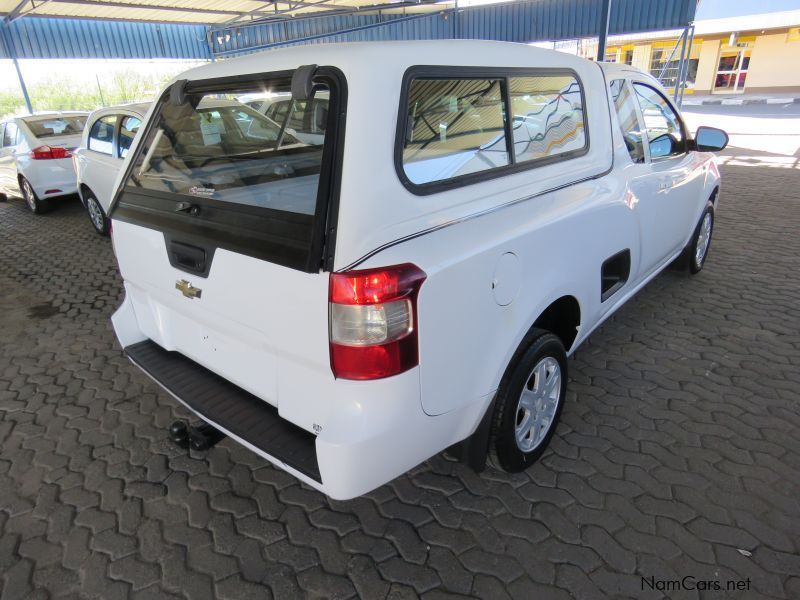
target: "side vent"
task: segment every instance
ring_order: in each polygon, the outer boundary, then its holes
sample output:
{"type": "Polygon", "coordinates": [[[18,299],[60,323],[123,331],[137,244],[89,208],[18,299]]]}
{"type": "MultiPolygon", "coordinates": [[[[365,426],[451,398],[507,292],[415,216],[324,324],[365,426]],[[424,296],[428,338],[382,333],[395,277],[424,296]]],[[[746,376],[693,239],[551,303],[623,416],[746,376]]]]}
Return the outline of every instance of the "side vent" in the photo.
{"type": "Polygon", "coordinates": [[[605,260],[602,265],[601,270],[601,302],[604,302],[622,288],[629,278],[631,262],[630,249],[626,249],[605,260]]]}

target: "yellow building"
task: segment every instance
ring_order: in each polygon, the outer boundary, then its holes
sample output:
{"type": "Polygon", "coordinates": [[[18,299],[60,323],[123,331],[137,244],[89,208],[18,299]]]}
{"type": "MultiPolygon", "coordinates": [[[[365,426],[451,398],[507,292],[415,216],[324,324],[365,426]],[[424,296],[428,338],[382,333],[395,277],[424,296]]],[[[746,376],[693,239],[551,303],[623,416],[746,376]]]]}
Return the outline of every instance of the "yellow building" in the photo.
{"type": "MultiPolygon", "coordinates": [[[[761,94],[792,93],[800,91],[800,10],[720,19],[697,21],[688,57],[686,94],[761,94]]],[[[669,32],[610,37],[605,60],[631,64],[660,78],[666,87],[675,86],[681,50],[679,43],[681,32],[669,32]]],[[[593,57],[597,50],[582,45],[579,52],[583,55],[593,57]]]]}

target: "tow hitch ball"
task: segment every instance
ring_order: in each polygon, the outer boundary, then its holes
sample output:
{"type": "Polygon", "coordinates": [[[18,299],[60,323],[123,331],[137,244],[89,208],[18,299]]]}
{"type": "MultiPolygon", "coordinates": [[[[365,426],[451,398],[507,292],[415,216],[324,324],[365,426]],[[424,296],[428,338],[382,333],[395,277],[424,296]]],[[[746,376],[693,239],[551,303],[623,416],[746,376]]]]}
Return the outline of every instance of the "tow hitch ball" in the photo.
{"type": "Polygon", "coordinates": [[[181,420],[172,423],[169,428],[169,436],[172,442],[184,449],[189,448],[198,451],[208,450],[227,436],[209,424],[203,423],[196,426],[192,426],[181,420]]]}

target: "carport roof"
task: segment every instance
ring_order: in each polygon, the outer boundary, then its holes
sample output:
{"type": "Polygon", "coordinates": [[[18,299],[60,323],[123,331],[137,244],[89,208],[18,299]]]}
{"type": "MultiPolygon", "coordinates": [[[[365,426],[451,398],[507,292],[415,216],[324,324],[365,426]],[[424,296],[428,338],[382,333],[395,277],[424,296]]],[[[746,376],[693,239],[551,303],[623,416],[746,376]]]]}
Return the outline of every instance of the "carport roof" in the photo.
{"type": "Polygon", "coordinates": [[[377,4],[382,4],[381,8],[390,12],[400,10],[405,7],[413,7],[415,13],[430,10],[440,10],[442,6],[435,6],[431,0],[405,2],[369,0],[227,0],[223,2],[219,0],[140,0],[133,2],[126,0],[0,0],[0,19],[14,20],[23,16],[87,19],[207,24],[230,24],[247,22],[252,20],[280,16],[287,17],[334,11],[349,12],[375,10],[377,4]]]}

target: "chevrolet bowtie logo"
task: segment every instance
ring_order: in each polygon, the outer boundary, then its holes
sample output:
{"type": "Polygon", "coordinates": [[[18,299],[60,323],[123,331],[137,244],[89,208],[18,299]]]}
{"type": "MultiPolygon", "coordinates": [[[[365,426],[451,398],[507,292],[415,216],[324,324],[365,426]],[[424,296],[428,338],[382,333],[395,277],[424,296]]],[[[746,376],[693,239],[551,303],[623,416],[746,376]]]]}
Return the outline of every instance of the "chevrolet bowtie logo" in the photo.
{"type": "Polygon", "coordinates": [[[176,282],[175,287],[186,297],[192,299],[196,298],[200,298],[202,293],[202,289],[194,287],[191,283],[186,280],[180,280],[176,282]]]}

